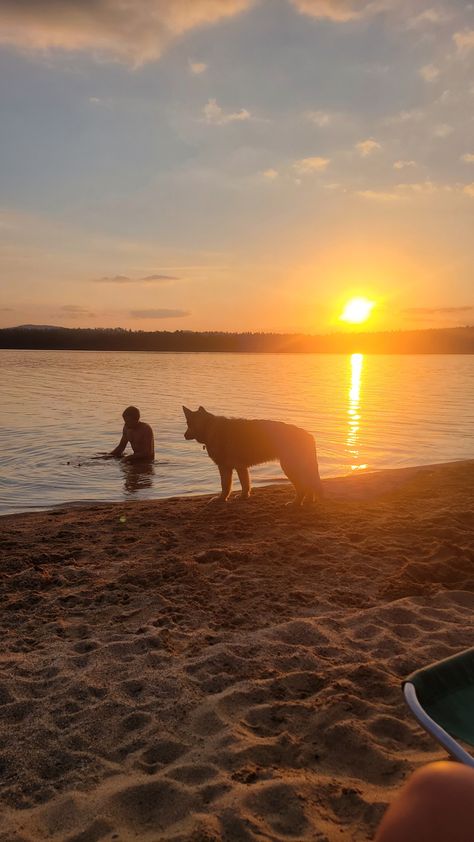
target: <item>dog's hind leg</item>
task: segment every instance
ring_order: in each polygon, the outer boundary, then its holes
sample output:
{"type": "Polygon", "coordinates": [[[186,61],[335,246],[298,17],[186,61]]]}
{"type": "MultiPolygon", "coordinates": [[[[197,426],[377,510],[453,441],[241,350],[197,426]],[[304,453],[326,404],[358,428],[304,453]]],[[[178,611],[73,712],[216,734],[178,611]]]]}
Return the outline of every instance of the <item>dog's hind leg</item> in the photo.
{"type": "Polygon", "coordinates": [[[250,494],[250,477],[248,468],[245,466],[239,466],[236,468],[242,490],[241,495],[241,499],[248,499],[250,494]]]}
{"type": "Polygon", "coordinates": [[[222,491],[220,497],[215,499],[217,499],[223,502],[227,501],[232,489],[232,477],[233,469],[226,466],[218,465],[218,467],[221,479],[221,485],[222,491]]]}
{"type": "Polygon", "coordinates": [[[280,460],[280,465],[283,471],[294,486],[296,495],[293,501],[289,504],[297,507],[301,506],[307,490],[301,482],[300,472],[294,464],[292,465],[280,460]]]}

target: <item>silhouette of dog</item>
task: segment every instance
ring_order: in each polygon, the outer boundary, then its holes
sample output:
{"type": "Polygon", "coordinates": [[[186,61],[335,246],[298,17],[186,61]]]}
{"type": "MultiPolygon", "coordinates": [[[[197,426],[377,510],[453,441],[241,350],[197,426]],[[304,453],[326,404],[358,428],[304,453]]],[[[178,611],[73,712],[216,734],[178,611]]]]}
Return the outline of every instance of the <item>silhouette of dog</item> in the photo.
{"type": "Polygon", "coordinates": [[[222,492],[216,500],[226,501],[231,493],[233,469],[237,471],[242,490],[241,498],[248,499],[250,492],[250,478],[248,468],[253,465],[279,460],[282,469],[295,488],[296,496],[293,504],[300,506],[304,500],[311,502],[322,496],[315,442],[312,435],[299,427],[281,422],[268,420],[250,420],[217,416],[207,411],[201,405],[196,412],[182,406],[188,426],[183,436],[188,440],[194,439],[204,445],[210,457],[218,467],[221,479],[222,492]]]}

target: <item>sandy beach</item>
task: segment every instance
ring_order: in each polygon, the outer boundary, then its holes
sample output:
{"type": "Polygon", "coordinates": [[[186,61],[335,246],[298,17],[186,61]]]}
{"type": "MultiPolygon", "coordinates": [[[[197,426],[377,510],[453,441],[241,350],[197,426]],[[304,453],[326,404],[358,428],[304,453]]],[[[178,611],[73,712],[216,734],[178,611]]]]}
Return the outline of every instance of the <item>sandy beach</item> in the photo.
{"type": "Polygon", "coordinates": [[[255,490],[250,501],[208,506],[208,498],[177,498],[163,501],[73,507],[1,518],[0,711],[0,842],[128,840],[173,840],[179,842],[310,840],[325,842],[371,839],[388,802],[412,770],[443,755],[408,715],[399,683],[413,669],[472,645],[474,636],[474,461],[325,480],[325,503],[298,512],[284,506],[292,492],[285,484],[255,490]]]}

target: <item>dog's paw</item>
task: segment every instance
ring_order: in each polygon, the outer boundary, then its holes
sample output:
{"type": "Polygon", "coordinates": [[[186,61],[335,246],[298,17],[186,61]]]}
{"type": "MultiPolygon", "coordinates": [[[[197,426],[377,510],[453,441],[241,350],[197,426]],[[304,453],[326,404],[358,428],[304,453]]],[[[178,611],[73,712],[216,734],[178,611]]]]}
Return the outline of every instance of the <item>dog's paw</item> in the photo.
{"type": "Polygon", "coordinates": [[[285,505],[286,508],[297,510],[301,510],[302,506],[302,501],[297,499],[294,499],[294,500],[287,502],[285,505]]]}

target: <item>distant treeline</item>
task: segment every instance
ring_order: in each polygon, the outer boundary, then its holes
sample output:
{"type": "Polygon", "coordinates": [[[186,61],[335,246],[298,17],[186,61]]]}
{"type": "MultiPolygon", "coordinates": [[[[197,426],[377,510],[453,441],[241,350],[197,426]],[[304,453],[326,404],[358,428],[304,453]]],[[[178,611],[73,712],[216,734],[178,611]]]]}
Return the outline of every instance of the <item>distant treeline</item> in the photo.
{"type": "Polygon", "coordinates": [[[120,328],[110,329],[99,329],[28,326],[0,329],[0,349],[76,350],[111,351],[234,352],[287,353],[323,353],[432,354],[474,354],[474,326],[453,328],[370,333],[349,332],[326,335],[173,331],[133,331],[120,328]]]}

